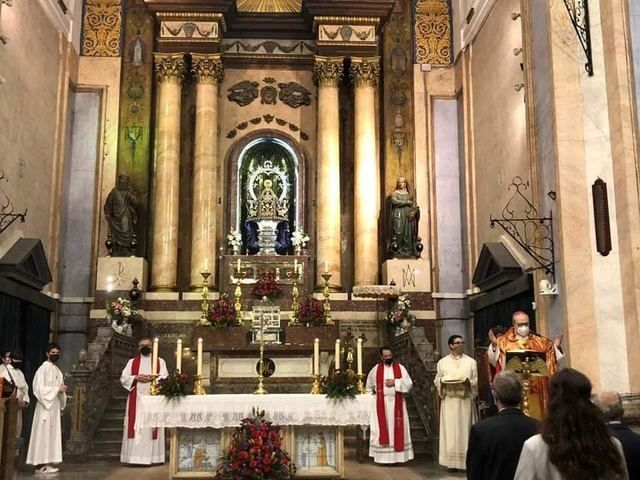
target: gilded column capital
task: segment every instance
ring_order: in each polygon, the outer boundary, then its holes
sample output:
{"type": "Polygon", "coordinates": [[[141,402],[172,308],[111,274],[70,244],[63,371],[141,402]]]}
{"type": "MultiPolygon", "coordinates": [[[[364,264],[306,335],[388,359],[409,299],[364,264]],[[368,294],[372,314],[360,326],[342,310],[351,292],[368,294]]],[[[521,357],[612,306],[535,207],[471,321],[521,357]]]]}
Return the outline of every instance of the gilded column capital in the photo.
{"type": "Polygon", "coordinates": [[[154,53],[154,67],[156,78],[160,83],[170,83],[181,84],[184,77],[184,69],[185,67],[184,54],[180,53],[176,54],[168,54],[154,53]]]}
{"type": "Polygon", "coordinates": [[[352,57],[350,68],[350,79],[355,87],[375,87],[378,83],[380,72],[380,57],[352,57]]]}
{"type": "Polygon", "coordinates": [[[223,66],[220,54],[192,54],[192,71],[198,83],[216,84],[222,82],[224,75],[224,66],[223,66]]]}
{"type": "Polygon", "coordinates": [[[313,72],[314,80],[318,86],[337,86],[342,79],[344,68],[343,57],[335,57],[315,56],[315,60],[313,68],[313,72]]]}

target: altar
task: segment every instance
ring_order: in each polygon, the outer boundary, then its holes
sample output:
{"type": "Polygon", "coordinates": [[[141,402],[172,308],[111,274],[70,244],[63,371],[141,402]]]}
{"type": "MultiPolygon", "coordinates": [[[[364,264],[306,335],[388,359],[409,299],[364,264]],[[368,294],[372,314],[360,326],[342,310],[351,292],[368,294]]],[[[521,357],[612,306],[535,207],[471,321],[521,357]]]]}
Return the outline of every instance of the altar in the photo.
{"type": "Polygon", "coordinates": [[[162,427],[171,429],[170,466],[170,478],[211,478],[226,451],[234,429],[239,426],[243,418],[249,417],[254,407],[265,411],[265,419],[282,428],[283,446],[289,453],[297,468],[296,478],[344,478],[344,468],[343,427],[356,424],[368,429],[374,404],[372,395],[359,395],[354,398],[337,401],[328,399],[323,395],[297,394],[276,394],[264,395],[240,394],[235,395],[194,395],[185,397],[178,401],[169,401],[160,396],[144,396],[139,404],[136,419],[136,428],[162,427]]]}

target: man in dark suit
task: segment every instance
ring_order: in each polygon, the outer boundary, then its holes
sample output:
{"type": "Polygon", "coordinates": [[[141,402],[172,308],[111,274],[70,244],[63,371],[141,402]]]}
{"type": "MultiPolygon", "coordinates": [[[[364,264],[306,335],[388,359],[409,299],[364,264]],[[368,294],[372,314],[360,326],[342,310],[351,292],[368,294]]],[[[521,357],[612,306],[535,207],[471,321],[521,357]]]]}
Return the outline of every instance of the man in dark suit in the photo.
{"type": "Polygon", "coordinates": [[[510,371],[504,371],[495,376],[493,386],[495,399],[499,409],[498,415],[486,419],[472,426],[470,433],[468,449],[466,458],[467,478],[471,480],[513,480],[522,448],[525,441],[538,432],[538,421],[524,414],[520,407],[523,394],[523,386],[518,376],[510,371]]]}
{"type": "Polygon", "coordinates": [[[602,411],[614,436],[621,442],[625,458],[630,479],[640,479],[640,434],[634,432],[628,427],[622,423],[624,411],[620,395],[617,392],[607,391],[598,394],[594,396],[593,401],[602,411]]]}

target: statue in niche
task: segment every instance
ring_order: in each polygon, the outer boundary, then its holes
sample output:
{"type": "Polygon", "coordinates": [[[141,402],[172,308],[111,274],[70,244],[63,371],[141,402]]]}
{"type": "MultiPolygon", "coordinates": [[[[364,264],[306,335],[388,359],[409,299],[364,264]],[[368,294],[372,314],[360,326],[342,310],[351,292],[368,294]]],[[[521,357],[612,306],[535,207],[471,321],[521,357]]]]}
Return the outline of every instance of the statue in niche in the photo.
{"type": "Polygon", "coordinates": [[[387,198],[386,207],[388,231],[387,235],[388,255],[391,258],[419,258],[424,247],[418,234],[418,226],[420,215],[419,207],[415,205],[415,201],[413,196],[410,192],[408,183],[405,177],[401,177],[397,179],[396,188],[392,194],[387,198]]]}
{"type": "Polygon", "coordinates": [[[140,32],[138,32],[135,39],[132,43],[130,49],[130,55],[131,65],[138,67],[144,64],[144,43],[140,36],[140,32]]]}
{"type": "Polygon", "coordinates": [[[137,243],[135,228],[137,224],[137,196],[135,190],[130,185],[130,177],[127,173],[118,175],[116,187],[112,189],[108,195],[103,209],[106,220],[109,226],[109,230],[106,245],[110,256],[122,257],[125,256],[134,256],[137,243]]]}

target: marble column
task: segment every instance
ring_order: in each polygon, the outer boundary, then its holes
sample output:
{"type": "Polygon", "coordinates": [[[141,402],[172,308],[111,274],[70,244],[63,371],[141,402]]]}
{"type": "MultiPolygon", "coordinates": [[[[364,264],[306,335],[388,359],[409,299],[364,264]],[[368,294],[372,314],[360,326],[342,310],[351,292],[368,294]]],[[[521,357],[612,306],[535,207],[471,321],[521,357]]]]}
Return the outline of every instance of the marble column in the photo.
{"type": "Polygon", "coordinates": [[[203,279],[200,273],[206,268],[213,273],[209,278],[210,284],[215,284],[216,261],[217,257],[216,250],[216,194],[218,159],[218,84],[222,81],[224,74],[220,54],[192,54],[192,70],[197,83],[196,90],[196,108],[194,158],[192,220],[190,286],[193,291],[201,288],[203,279]]]}
{"type": "Polygon", "coordinates": [[[158,82],[156,141],[156,153],[154,183],[152,261],[151,280],[151,289],[159,291],[171,291],[176,289],[178,250],[178,212],[179,190],[180,136],[181,86],[184,73],[184,54],[159,54],[155,53],[154,58],[155,75],[158,82]]]}
{"type": "Polygon", "coordinates": [[[328,57],[316,56],[313,71],[318,90],[317,184],[316,202],[317,210],[316,244],[317,248],[316,265],[316,286],[324,286],[324,281],[320,275],[327,269],[331,274],[330,287],[337,289],[341,289],[341,251],[340,194],[339,95],[338,86],[343,76],[343,57],[328,57]]]}
{"type": "Polygon", "coordinates": [[[380,70],[380,57],[357,58],[353,57],[351,61],[350,76],[354,86],[355,100],[354,116],[355,158],[355,209],[355,285],[378,284],[378,220],[380,212],[380,178],[378,146],[376,136],[376,91],[380,70]]]}

